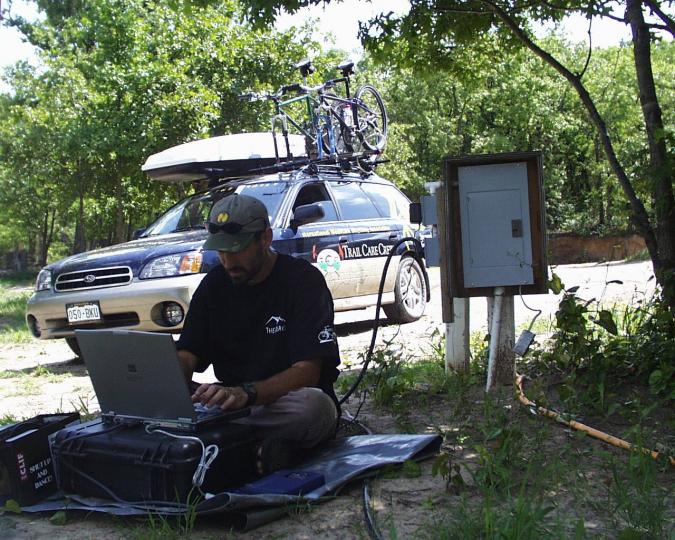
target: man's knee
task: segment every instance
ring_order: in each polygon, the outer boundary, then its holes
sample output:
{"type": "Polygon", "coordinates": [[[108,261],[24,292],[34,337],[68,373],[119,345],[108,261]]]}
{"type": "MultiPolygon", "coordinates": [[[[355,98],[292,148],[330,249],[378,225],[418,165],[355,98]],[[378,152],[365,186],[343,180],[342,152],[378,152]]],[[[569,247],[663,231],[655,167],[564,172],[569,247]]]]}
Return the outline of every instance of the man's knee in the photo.
{"type": "Polygon", "coordinates": [[[321,390],[316,388],[303,388],[290,393],[288,396],[294,401],[295,413],[299,419],[310,421],[316,418],[329,418],[336,419],[336,408],[331,398],[321,390]]]}
{"type": "Polygon", "coordinates": [[[293,424],[303,428],[304,434],[302,438],[308,445],[312,446],[331,437],[334,433],[337,421],[337,411],[333,400],[321,390],[316,388],[304,388],[294,391],[281,398],[279,402],[285,401],[293,418],[293,424]]]}

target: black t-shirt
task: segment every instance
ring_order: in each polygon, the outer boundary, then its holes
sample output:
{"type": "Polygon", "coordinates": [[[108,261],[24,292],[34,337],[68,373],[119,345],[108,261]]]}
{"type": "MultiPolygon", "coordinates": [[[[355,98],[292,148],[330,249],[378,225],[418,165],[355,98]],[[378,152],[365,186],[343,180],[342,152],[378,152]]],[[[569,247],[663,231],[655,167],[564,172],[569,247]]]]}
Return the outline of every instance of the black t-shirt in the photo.
{"type": "Polygon", "coordinates": [[[202,372],[212,363],[217,380],[229,385],[263,380],[288,368],[298,361],[309,360],[321,360],[322,366],[319,387],[336,401],[332,385],[338,374],[339,352],[333,325],[333,301],[322,274],[307,261],[278,253],[275,264],[269,276],[261,283],[254,285],[233,285],[225,269],[218,264],[204,278],[193,295],[178,346],[195,354],[200,359],[196,371],[202,372]]]}

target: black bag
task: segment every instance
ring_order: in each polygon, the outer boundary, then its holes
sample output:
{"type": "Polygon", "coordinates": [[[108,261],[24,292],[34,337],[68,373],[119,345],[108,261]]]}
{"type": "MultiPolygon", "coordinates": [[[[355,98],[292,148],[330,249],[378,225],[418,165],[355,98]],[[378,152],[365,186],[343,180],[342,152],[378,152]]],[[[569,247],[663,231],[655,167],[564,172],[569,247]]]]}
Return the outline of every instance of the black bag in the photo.
{"type": "Polygon", "coordinates": [[[80,418],[79,413],[71,413],[38,415],[28,420],[0,427],[0,502],[13,499],[23,506],[34,504],[55,492],[57,488],[49,445],[49,436],[69,424],[79,424],[80,418]]]}
{"type": "MultiPolygon", "coordinates": [[[[184,502],[197,500],[200,492],[193,486],[193,476],[203,455],[202,445],[193,439],[176,438],[160,433],[147,433],[144,426],[103,423],[100,419],[62,430],[55,438],[52,447],[59,486],[64,492],[106,498],[128,503],[159,502],[184,502]]],[[[218,454],[206,472],[201,489],[204,493],[216,493],[239,486],[252,478],[255,471],[254,447],[255,443],[251,427],[234,423],[222,423],[194,433],[170,432],[181,437],[198,437],[205,446],[217,444],[218,454]]]]}

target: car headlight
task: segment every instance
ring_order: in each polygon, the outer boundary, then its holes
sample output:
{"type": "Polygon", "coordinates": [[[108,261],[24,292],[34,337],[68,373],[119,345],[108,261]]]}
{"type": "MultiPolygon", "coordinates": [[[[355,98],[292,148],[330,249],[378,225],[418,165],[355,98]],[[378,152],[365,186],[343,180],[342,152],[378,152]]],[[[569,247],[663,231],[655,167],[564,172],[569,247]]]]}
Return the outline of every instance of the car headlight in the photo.
{"type": "Polygon", "coordinates": [[[42,269],[38,274],[36,281],[36,285],[35,287],[36,291],[48,290],[51,289],[52,283],[52,271],[48,269],[42,269]]]}
{"type": "Polygon", "coordinates": [[[146,279],[175,276],[179,275],[199,273],[202,265],[202,253],[196,251],[183,254],[170,255],[157,258],[151,261],[144,267],[139,276],[140,279],[146,279]]]}

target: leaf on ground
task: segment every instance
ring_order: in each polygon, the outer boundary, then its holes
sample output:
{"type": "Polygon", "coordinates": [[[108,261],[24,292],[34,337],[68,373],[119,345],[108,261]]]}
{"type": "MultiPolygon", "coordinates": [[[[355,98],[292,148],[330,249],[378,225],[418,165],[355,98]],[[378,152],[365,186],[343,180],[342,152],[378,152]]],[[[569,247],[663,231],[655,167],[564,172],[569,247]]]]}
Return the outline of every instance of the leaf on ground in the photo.
{"type": "Polygon", "coordinates": [[[62,511],[58,511],[49,518],[49,521],[54,525],[62,526],[66,524],[67,520],[66,514],[65,511],[60,510],[62,511]]]}
{"type": "Polygon", "coordinates": [[[19,504],[16,500],[12,499],[10,499],[5,502],[4,508],[3,506],[1,511],[6,512],[17,513],[17,514],[21,513],[21,508],[19,504]]]}

